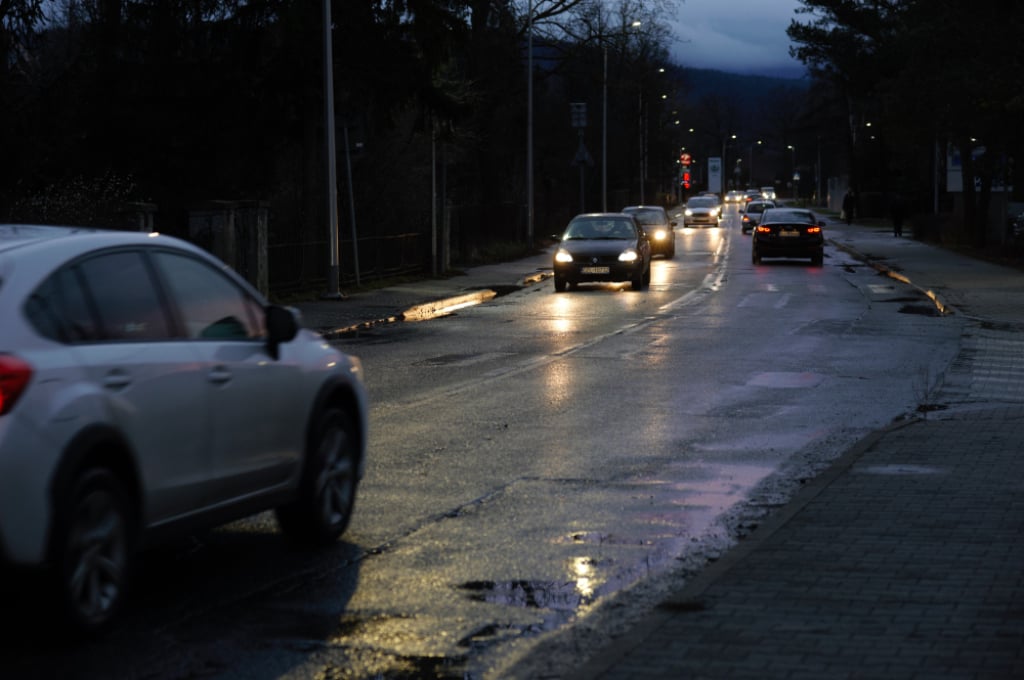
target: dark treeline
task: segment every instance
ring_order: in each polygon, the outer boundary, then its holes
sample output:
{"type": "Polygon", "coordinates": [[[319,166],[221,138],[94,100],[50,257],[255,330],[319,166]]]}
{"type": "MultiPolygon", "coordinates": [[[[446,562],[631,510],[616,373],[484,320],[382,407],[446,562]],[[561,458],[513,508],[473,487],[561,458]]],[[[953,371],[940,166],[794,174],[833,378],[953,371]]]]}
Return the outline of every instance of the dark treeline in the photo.
{"type": "MultiPolygon", "coordinates": [[[[0,87],[4,97],[0,113],[0,219],[77,224],[110,224],[127,204],[149,204],[159,230],[187,236],[188,211],[208,200],[259,200],[270,206],[271,243],[323,244],[327,238],[324,112],[323,5],[309,0],[0,0],[0,87]]],[[[467,262],[495,244],[522,241],[526,235],[527,22],[525,3],[496,0],[346,0],[332,2],[339,197],[343,235],[350,237],[349,217],[355,213],[360,241],[397,234],[423,234],[416,247],[429,254],[431,229],[449,235],[453,258],[467,262]],[[347,188],[347,164],[352,165],[353,206],[347,188]]],[[[636,199],[645,172],[652,201],[659,182],[671,189],[671,166],[661,173],[641,167],[641,145],[662,149],[666,84],[654,82],[666,64],[666,33],[658,19],[670,3],[623,0],[606,4],[580,0],[539,0],[533,3],[536,235],[551,233],[579,206],[578,172],[572,165],[579,142],[569,120],[569,101],[587,101],[590,113],[586,142],[595,164],[586,167],[588,209],[597,209],[603,55],[608,53],[609,135],[608,185],[620,203],[636,199]],[[656,121],[646,131],[637,120],[656,121]]]]}
{"type": "Polygon", "coordinates": [[[1023,200],[1024,180],[1019,162],[1024,141],[1024,5],[1007,0],[801,0],[802,7],[787,31],[794,44],[790,51],[807,65],[824,95],[820,118],[845,131],[846,156],[851,185],[864,196],[900,193],[911,199],[918,213],[954,212],[957,218],[946,237],[973,245],[1000,244],[1006,237],[999,212],[992,207],[994,189],[999,191],[1001,199],[1023,200]],[[963,190],[944,194],[948,157],[958,157],[962,166],[963,190]],[[1013,193],[1007,197],[1000,187],[1013,186],[1013,193]]]}
{"type": "MultiPolygon", "coordinates": [[[[638,202],[667,202],[678,197],[676,160],[683,146],[695,156],[695,182],[707,156],[725,154],[729,184],[788,186],[794,172],[802,176],[791,192],[823,201],[827,178],[841,177],[865,195],[903,192],[927,213],[947,144],[985,149],[978,156],[964,155],[966,225],[980,239],[994,180],[1020,172],[1011,162],[1021,147],[1022,5],[986,0],[965,5],[953,0],[805,0],[789,31],[795,53],[812,71],[811,87],[695,97],[684,69],[668,62],[669,33],[663,21],[681,5],[672,0],[336,0],[331,5],[343,277],[351,279],[352,232],[357,231],[363,270],[385,274],[382,252],[412,247],[402,257],[425,269],[475,261],[500,248],[553,234],[575,212],[602,208],[604,154],[608,209],[638,202]],[[527,207],[527,33],[533,36],[534,218],[531,231],[527,207]],[[569,103],[587,104],[586,128],[573,129],[569,103]],[[607,146],[601,135],[605,85],[607,89],[607,146]]],[[[271,255],[289,252],[287,267],[271,263],[271,272],[303,270],[292,281],[316,282],[326,275],[328,219],[324,113],[323,4],[313,0],[0,0],[0,220],[96,225],[117,223],[128,206],[146,205],[161,231],[188,237],[189,212],[208,201],[261,201],[268,206],[271,255]]]]}

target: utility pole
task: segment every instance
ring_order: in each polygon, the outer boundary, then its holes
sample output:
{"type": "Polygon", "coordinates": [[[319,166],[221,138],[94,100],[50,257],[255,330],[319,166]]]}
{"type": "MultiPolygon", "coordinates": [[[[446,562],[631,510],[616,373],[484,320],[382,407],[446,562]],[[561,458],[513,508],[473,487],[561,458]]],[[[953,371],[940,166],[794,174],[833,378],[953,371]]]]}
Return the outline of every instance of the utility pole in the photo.
{"type": "Polygon", "coordinates": [[[324,41],[324,81],[326,149],[328,169],[328,220],[329,252],[328,289],[323,298],[328,299],[339,299],[343,297],[340,292],[339,228],[335,130],[332,29],[330,0],[323,0],[324,41]]]}

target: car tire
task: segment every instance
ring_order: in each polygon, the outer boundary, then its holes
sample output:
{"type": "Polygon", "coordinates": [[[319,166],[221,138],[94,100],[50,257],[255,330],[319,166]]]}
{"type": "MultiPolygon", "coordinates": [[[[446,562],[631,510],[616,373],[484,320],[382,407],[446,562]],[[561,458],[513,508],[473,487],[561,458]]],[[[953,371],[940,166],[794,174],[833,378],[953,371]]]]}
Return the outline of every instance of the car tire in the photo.
{"type": "Polygon", "coordinates": [[[674,245],[666,251],[665,256],[666,259],[673,259],[675,256],[675,249],[674,245]]]}
{"type": "Polygon", "coordinates": [[[632,291],[639,291],[643,290],[643,286],[644,276],[642,270],[633,276],[630,281],[632,291]]]}
{"type": "Polygon", "coordinates": [[[108,628],[123,605],[126,598],[134,561],[134,526],[127,495],[121,482],[113,472],[106,468],[93,467],[79,474],[69,489],[58,491],[61,500],[55,510],[55,522],[51,542],[51,558],[56,585],[55,590],[66,631],[73,635],[95,635],[108,628]]]}
{"type": "Polygon", "coordinates": [[[277,519],[283,531],[290,539],[305,545],[323,545],[332,543],[346,530],[353,513],[356,491],[358,483],[357,436],[351,417],[340,408],[328,406],[320,415],[314,424],[297,497],[295,501],[276,510],[277,519]]]}
{"type": "Polygon", "coordinates": [[[553,277],[554,283],[554,288],[556,292],[564,292],[567,287],[567,282],[565,278],[561,276],[556,275],[553,277]]]}
{"type": "Polygon", "coordinates": [[[757,265],[761,264],[761,258],[755,247],[752,251],[752,264],[757,265]]]}
{"type": "Polygon", "coordinates": [[[813,266],[818,267],[823,267],[823,252],[818,252],[812,256],[811,261],[813,266]]]}

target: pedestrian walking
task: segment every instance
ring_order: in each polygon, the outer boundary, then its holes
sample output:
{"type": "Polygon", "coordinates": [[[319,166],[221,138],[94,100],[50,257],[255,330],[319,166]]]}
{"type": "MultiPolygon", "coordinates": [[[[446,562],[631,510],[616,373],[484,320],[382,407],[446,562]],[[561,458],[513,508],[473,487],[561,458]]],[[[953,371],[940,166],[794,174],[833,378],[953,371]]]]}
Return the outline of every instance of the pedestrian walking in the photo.
{"type": "Polygon", "coordinates": [[[902,237],[903,233],[903,225],[905,214],[905,207],[901,196],[897,194],[892,199],[890,203],[890,214],[894,233],[894,237],[902,237]]]}
{"type": "Polygon", "coordinates": [[[842,203],[842,217],[848,225],[852,224],[854,209],[856,201],[855,195],[852,190],[848,190],[844,196],[842,203]]]}

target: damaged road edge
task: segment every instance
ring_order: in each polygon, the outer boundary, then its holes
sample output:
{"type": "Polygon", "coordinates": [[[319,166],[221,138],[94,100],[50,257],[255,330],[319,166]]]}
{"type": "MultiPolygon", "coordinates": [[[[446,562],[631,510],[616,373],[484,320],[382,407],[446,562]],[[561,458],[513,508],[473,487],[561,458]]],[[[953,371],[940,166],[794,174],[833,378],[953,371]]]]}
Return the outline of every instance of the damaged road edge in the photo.
{"type": "Polygon", "coordinates": [[[914,283],[907,277],[893,269],[872,259],[868,256],[847,245],[838,242],[832,239],[827,239],[830,244],[857,259],[867,264],[882,274],[914,288],[931,300],[941,315],[955,314],[957,310],[944,301],[940,295],[929,289],[924,288],[914,283]]]}

